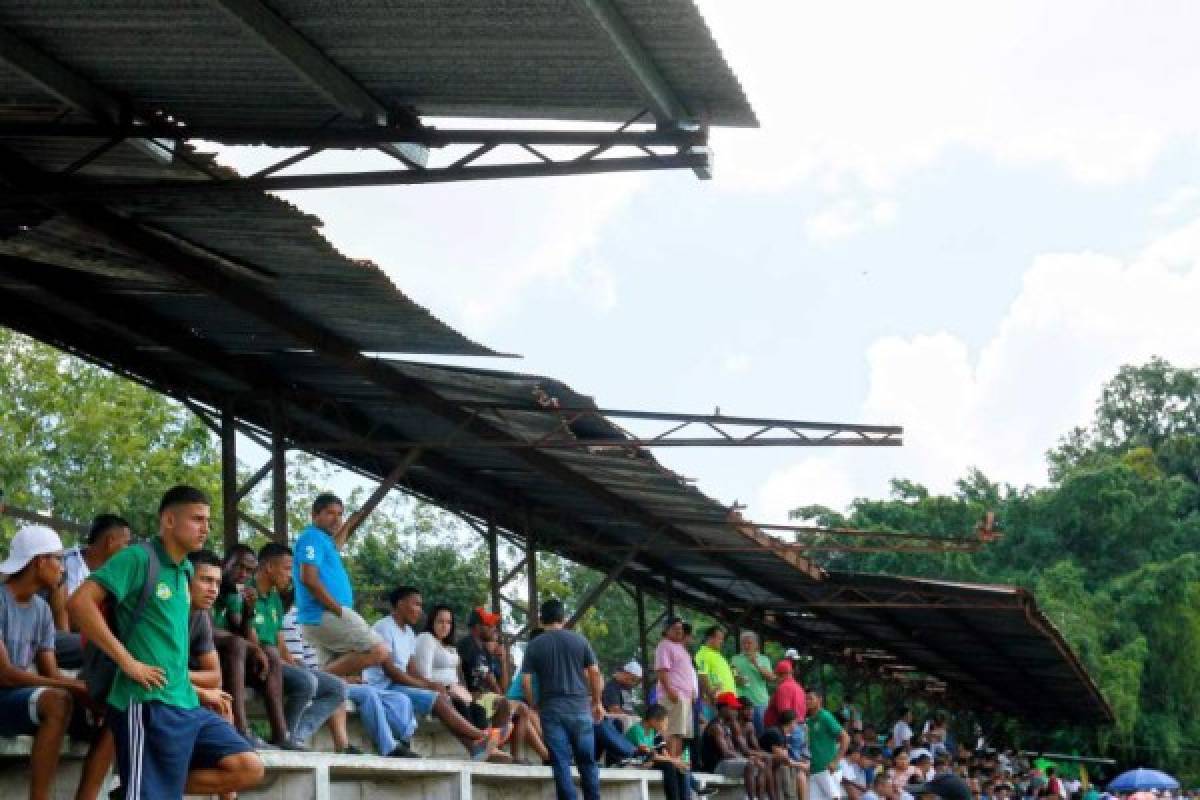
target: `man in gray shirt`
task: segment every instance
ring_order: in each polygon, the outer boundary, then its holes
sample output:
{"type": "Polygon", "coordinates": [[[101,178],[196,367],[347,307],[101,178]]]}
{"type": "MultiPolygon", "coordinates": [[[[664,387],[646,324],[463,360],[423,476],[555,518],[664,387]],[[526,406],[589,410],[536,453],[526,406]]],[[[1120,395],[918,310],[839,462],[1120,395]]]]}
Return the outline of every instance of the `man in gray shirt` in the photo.
{"type": "Polygon", "coordinates": [[[593,725],[604,719],[605,714],[601,699],[602,680],[593,651],[586,639],[572,631],[564,630],[566,615],[564,605],[558,600],[548,600],[540,606],[540,619],[544,632],[527,647],[521,670],[524,695],[532,699],[541,716],[546,746],[550,753],[558,800],[575,800],[576,796],[571,774],[572,753],[579,772],[585,800],[600,800],[598,768],[595,759],[593,725]],[[533,690],[533,676],[538,679],[539,693],[535,698],[533,690]]]}

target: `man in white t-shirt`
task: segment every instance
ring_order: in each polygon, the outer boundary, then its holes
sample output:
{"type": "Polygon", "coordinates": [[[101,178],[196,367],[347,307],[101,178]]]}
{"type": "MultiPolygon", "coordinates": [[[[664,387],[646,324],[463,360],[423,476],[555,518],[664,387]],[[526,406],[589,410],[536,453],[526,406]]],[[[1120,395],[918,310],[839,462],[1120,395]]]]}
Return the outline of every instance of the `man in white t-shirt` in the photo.
{"type": "Polygon", "coordinates": [[[891,745],[893,752],[900,749],[907,747],[913,736],[913,732],[911,725],[913,718],[912,712],[910,708],[905,707],[901,709],[899,720],[895,723],[891,739],[891,745]]]}
{"type": "Polygon", "coordinates": [[[389,594],[390,614],[376,622],[372,629],[383,641],[389,651],[389,658],[382,663],[363,671],[363,678],[368,684],[381,689],[403,693],[410,699],[414,714],[423,716],[431,713],[444,723],[448,728],[476,758],[486,758],[499,742],[492,741],[491,731],[480,730],[460,714],[451,703],[446,687],[411,674],[408,668],[415,649],[416,635],[412,627],[422,619],[422,598],[418,588],[402,585],[389,594]]]}

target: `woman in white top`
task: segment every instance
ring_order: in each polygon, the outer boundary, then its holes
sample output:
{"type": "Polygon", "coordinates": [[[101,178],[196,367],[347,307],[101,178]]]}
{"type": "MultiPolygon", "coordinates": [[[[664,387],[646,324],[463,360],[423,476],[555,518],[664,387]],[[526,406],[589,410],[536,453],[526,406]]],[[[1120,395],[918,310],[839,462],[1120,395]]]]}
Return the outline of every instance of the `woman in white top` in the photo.
{"type": "Polygon", "coordinates": [[[436,605],[427,617],[426,629],[416,639],[414,652],[408,667],[409,672],[415,677],[444,686],[454,704],[464,709],[470,705],[472,698],[464,683],[460,669],[460,658],[454,645],[455,621],[452,609],[444,605],[436,605]]]}

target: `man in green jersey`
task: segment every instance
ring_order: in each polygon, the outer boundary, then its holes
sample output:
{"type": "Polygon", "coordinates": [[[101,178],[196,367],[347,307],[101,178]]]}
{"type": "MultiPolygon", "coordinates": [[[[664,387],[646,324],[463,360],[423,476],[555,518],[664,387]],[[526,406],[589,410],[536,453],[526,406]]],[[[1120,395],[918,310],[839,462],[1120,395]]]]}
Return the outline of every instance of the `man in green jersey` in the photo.
{"type": "Polygon", "coordinates": [[[809,690],[806,695],[808,740],[811,756],[808,800],[833,800],[844,796],[839,765],[849,745],[849,737],[833,714],[823,707],[823,697],[819,691],[809,690]]]}
{"type": "Polygon", "coordinates": [[[303,747],[304,743],[346,700],[346,685],[341,679],[326,672],[308,669],[293,658],[282,633],[283,620],[286,610],[279,591],[288,589],[292,585],[293,555],[291,549],[281,544],[272,542],[263,546],[258,553],[254,586],[257,599],[253,607],[250,624],[259,644],[281,662],[284,706],[287,726],[292,733],[288,748],[303,747]]]}
{"type": "Polygon", "coordinates": [[[86,639],[109,656],[118,668],[108,696],[107,721],[114,734],[121,785],[126,800],[172,800],[186,793],[208,795],[239,791],[254,786],[263,778],[263,762],[239,733],[211,710],[201,707],[189,679],[189,583],[193,568],[186,555],[203,547],[209,531],[209,501],[203,492],[189,486],[176,486],[165,493],[159,507],[159,534],[148,547],[127,547],[90,575],[69,600],[68,610],[86,639]],[[130,626],[149,575],[151,558],[157,559],[157,576],[137,625],[130,626]],[[110,627],[102,607],[111,598],[116,608],[116,632],[110,627]]]}

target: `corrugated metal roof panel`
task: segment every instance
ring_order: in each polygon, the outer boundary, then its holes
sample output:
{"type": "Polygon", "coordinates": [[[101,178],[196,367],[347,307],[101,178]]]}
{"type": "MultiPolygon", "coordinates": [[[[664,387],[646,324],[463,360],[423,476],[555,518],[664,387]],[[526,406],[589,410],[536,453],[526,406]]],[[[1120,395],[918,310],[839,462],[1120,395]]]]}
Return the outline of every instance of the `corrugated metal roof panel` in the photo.
{"type": "MultiPolygon", "coordinates": [[[[623,122],[646,106],[603,32],[565,0],[478,0],[430,3],[426,0],[356,0],[350,3],[321,0],[271,0],[271,8],[385,105],[412,106],[425,115],[623,122]]],[[[0,3],[0,24],[105,89],[131,99],[143,110],[164,109],[194,124],[271,124],[297,126],[322,124],[333,114],[330,104],[214,3],[201,0],[101,0],[82,4],[68,0],[5,0],[0,3]]],[[[691,0],[620,0],[616,5],[686,107],[710,124],[744,126],[757,124],[750,106],[691,0]]],[[[0,72],[0,93],[12,85],[0,72]]]]}

